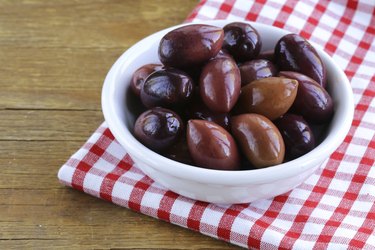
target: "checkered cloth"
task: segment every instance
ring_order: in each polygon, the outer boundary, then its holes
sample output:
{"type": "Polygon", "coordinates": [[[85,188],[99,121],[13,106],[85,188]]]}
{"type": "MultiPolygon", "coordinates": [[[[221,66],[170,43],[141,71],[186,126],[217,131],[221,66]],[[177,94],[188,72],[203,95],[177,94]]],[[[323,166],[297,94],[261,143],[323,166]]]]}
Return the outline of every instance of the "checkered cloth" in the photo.
{"type": "Polygon", "coordinates": [[[67,162],[60,170],[58,177],[62,183],[95,196],[134,210],[244,247],[270,249],[276,248],[317,249],[347,249],[375,249],[374,229],[375,225],[375,98],[375,4],[374,0],[362,1],[322,1],[304,0],[300,1],[288,0],[284,1],[270,0],[240,1],[207,0],[199,3],[187,20],[192,21],[215,19],[249,20],[272,25],[297,33],[321,46],[343,68],[351,83],[355,101],[355,115],[350,131],[344,141],[323,166],[300,186],[289,192],[273,199],[261,200],[248,204],[225,206],[206,203],[186,198],[169,191],[146,176],[134,166],[132,160],[114,138],[104,122],[88,140],[67,162]]]}

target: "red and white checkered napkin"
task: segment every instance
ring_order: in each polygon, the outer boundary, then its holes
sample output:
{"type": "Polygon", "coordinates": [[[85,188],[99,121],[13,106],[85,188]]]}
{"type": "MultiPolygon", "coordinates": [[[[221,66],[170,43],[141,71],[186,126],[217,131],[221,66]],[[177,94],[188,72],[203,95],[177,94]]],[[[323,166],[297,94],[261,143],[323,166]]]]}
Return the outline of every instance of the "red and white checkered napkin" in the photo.
{"type": "Polygon", "coordinates": [[[189,17],[188,21],[226,18],[236,20],[246,19],[276,26],[298,33],[324,48],[344,70],[351,82],[355,99],[355,117],[348,135],[345,140],[318,172],[313,175],[301,185],[290,192],[272,199],[256,201],[250,204],[223,206],[192,200],[178,195],[157,184],[132,165],[132,160],[116,141],[104,122],[83,146],[67,162],[59,171],[59,180],[66,185],[142,213],[245,247],[270,249],[274,248],[319,249],[356,248],[375,249],[375,169],[374,165],[375,151],[375,14],[375,1],[314,1],[310,0],[296,1],[258,0],[252,1],[210,0],[200,2],[189,17]]]}

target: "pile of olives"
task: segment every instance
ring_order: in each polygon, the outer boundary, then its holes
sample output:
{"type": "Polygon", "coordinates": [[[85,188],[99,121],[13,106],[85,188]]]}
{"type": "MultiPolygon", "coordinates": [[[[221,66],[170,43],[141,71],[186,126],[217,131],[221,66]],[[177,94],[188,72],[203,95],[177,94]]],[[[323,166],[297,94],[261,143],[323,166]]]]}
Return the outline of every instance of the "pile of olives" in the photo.
{"type": "Polygon", "coordinates": [[[167,33],[160,41],[158,53],[161,64],[146,64],[134,72],[131,84],[132,93],[140,102],[141,109],[134,124],[134,135],[142,143],[149,148],[171,159],[200,167],[223,170],[251,169],[268,167],[294,159],[312,150],[323,135],[322,129],[330,122],[334,112],[332,100],[326,89],[326,70],[320,57],[308,41],[296,34],[289,34],[282,37],[272,51],[262,51],[262,41],[258,32],[249,23],[235,22],[222,27],[199,24],[194,24],[181,27],[167,33]]]}

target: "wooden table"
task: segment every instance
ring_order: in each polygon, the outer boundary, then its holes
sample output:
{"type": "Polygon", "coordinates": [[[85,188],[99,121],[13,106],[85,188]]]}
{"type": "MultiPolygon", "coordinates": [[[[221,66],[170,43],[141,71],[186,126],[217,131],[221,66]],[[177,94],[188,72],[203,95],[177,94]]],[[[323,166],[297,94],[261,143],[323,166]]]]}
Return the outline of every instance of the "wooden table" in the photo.
{"type": "Polygon", "coordinates": [[[22,1],[0,0],[0,197],[0,249],[19,248],[46,249],[55,248],[72,249],[76,248],[83,249],[103,248],[144,249],[158,248],[167,249],[203,249],[235,248],[230,245],[189,230],[163,222],[112,204],[63,186],[57,181],[57,170],[85,141],[103,121],[100,100],[102,82],[108,70],[114,62],[124,51],[143,37],[169,26],[181,23],[198,2],[197,0],[163,1],[134,0],[120,1],[89,0],[81,1],[46,1],[26,0],[22,1]]]}

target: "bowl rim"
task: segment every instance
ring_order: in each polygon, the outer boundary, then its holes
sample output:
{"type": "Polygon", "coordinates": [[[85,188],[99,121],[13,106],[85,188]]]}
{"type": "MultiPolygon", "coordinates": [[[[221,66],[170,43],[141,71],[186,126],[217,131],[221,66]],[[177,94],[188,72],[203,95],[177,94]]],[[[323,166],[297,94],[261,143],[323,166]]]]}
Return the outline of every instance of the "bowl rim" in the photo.
{"type": "MultiPolygon", "coordinates": [[[[152,151],[139,142],[132,134],[126,126],[116,115],[116,105],[111,97],[114,92],[116,75],[121,74],[121,70],[126,66],[127,59],[137,52],[137,49],[147,46],[149,42],[174,29],[184,26],[194,24],[205,24],[221,26],[234,21],[232,20],[212,20],[180,24],[164,29],[148,36],[136,43],[127,50],[118,58],[109,71],[104,81],[101,98],[102,102],[102,109],[105,120],[110,130],[118,142],[124,147],[126,152],[133,158],[140,159],[150,167],[169,175],[179,178],[196,182],[223,185],[242,185],[266,183],[295,176],[320,163],[329,157],[343,141],[350,128],[354,113],[354,103],[352,91],[349,81],[344,73],[333,59],[317,45],[311,42],[324,62],[329,64],[334,67],[339,78],[342,82],[341,91],[343,95],[341,98],[345,100],[340,107],[340,110],[336,110],[333,119],[337,119],[336,126],[332,129],[334,133],[328,133],[326,138],[316,147],[308,153],[296,159],[277,165],[261,169],[232,171],[224,170],[218,170],[202,168],[182,163],[172,160],[152,151]],[[336,115],[338,111],[341,115],[336,115]]],[[[286,34],[293,33],[273,26],[241,20],[240,22],[245,22],[250,24],[257,29],[266,29],[270,31],[278,31],[286,34]]]]}

